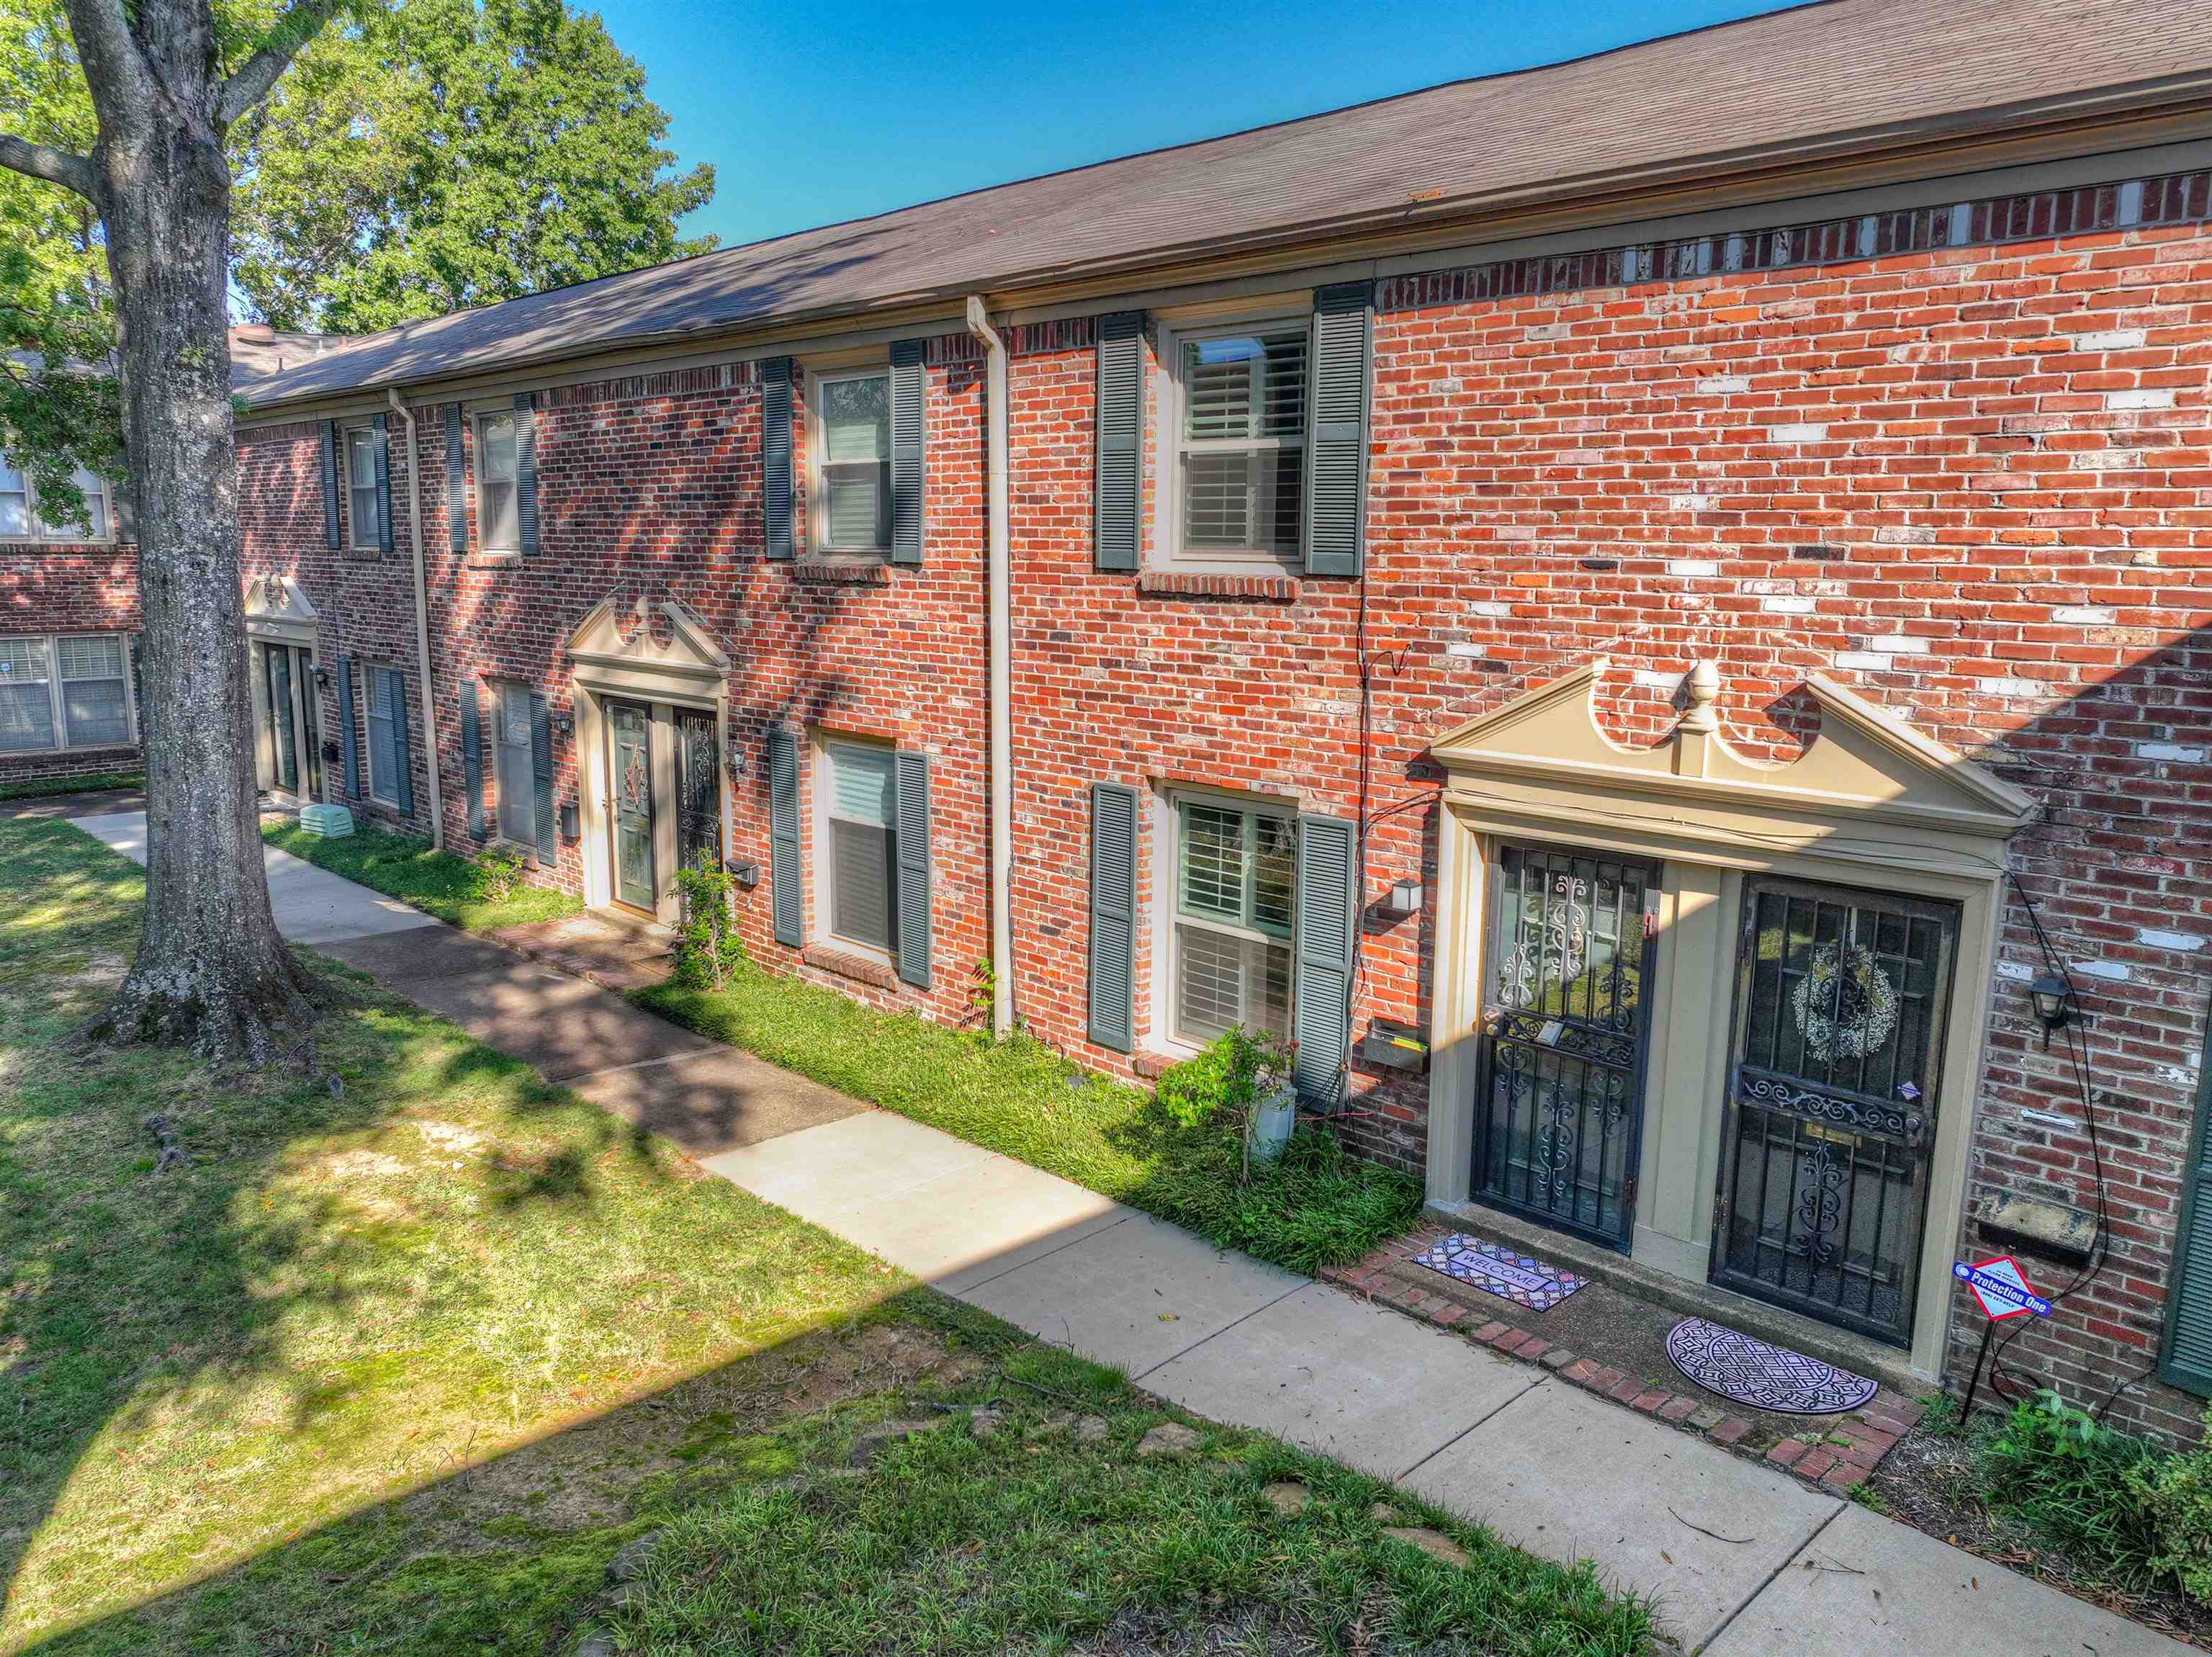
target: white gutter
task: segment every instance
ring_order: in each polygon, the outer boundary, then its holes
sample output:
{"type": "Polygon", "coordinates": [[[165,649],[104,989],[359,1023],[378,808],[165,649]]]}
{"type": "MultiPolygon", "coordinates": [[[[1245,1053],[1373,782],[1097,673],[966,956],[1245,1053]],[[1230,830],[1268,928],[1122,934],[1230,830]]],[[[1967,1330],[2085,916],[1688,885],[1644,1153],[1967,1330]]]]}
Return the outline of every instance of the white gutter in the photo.
{"type": "Polygon", "coordinates": [[[386,388],[390,407],[405,422],[407,429],[407,466],[418,675],[422,696],[433,848],[443,850],[443,821],[435,708],[427,618],[427,592],[422,536],[417,434],[415,417],[395,389],[386,388]]]}
{"type": "Polygon", "coordinates": [[[1012,1032],[1014,1014],[1013,963],[1010,903],[1012,856],[1011,630],[1008,469],[1009,457],[1008,355],[1005,340],[989,324],[982,296],[971,295],[966,300],[967,327],[987,351],[988,669],[990,904],[993,982],[992,1026],[994,1036],[1002,1039],[1012,1032]]]}

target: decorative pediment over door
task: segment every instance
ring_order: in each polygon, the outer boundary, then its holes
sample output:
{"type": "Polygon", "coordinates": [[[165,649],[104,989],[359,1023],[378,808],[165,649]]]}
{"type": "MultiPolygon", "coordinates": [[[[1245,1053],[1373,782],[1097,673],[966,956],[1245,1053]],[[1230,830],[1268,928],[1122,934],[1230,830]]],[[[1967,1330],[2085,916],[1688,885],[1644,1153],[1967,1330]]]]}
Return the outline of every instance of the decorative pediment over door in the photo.
{"type": "Polygon", "coordinates": [[[2035,809],[2032,797],[1862,697],[1818,674],[1804,681],[1822,722],[1817,737],[1791,762],[1768,765],[1743,756],[1720,734],[1715,709],[1722,681],[1715,663],[1698,662],[1687,680],[1689,706],[1667,739],[1648,748],[1627,749],[1608,739],[1597,724],[1594,699],[1607,663],[1601,657],[1436,739],[1430,753],[1448,772],[1446,800],[1472,813],[1537,821],[1555,831],[1561,822],[1582,823],[1609,838],[1771,851],[1806,850],[1871,862],[1896,859],[1994,874],[1990,860],[2035,809]]]}
{"type": "Polygon", "coordinates": [[[247,580],[244,594],[245,624],[249,637],[310,646],[313,645],[319,615],[294,578],[272,574],[247,580]]]}
{"type": "Polygon", "coordinates": [[[565,647],[578,684],[587,688],[651,698],[711,700],[725,691],[731,663],[703,623],[683,604],[672,599],[650,602],[643,599],[623,609],[611,597],[594,607],[572,633],[565,647]]]}

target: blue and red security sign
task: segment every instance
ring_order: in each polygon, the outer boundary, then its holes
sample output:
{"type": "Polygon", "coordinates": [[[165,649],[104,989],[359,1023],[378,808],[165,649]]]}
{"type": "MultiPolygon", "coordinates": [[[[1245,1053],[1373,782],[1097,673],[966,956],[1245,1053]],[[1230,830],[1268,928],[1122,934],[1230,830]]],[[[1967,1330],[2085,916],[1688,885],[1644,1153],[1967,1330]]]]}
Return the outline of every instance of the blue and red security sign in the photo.
{"type": "Polygon", "coordinates": [[[2027,1282],[2016,1261],[2009,1257],[1997,1257],[1971,1266],[1961,1261],[1954,1261],[1951,1271],[1954,1278],[1966,1283],[1986,1314],[1994,1321],[2028,1313],[2041,1317],[2051,1315],[2051,1302],[2035,1294],[2027,1282]]]}

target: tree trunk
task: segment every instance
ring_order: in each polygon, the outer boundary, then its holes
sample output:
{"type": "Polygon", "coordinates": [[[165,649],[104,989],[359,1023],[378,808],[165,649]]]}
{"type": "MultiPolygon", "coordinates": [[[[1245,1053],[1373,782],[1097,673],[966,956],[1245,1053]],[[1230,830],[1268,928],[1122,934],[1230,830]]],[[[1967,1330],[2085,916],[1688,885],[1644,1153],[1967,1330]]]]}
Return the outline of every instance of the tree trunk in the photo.
{"type": "Polygon", "coordinates": [[[82,52],[99,118],[107,254],[119,326],[120,375],[127,468],[137,490],[148,815],[148,874],[140,950],[112,1005],[85,1033],[90,1039],[189,1045],[214,1058],[260,1063],[304,1038],[309,982],[279,935],[273,918],[257,819],[225,302],[230,180],[216,119],[222,88],[205,0],[139,0],[133,27],[152,75],[105,74],[98,51],[82,52]]]}

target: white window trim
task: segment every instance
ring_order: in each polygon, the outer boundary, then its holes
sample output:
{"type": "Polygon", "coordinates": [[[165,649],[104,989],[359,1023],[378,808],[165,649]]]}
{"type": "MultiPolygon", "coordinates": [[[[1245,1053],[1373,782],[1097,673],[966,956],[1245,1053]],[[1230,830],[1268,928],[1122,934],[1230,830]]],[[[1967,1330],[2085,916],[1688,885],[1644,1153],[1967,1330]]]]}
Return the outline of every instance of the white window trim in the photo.
{"type": "MultiPolygon", "coordinates": [[[[888,397],[890,367],[887,358],[807,368],[805,373],[805,409],[806,554],[813,557],[889,563],[891,551],[888,544],[873,548],[830,547],[827,533],[828,492],[823,481],[823,465],[826,459],[826,426],[823,417],[822,401],[824,387],[831,383],[872,378],[885,379],[888,397]]],[[[891,438],[888,419],[885,430],[886,460],[891,438]]]]}
{"type": "MultiPolygon", "coordinates": [[[[1179,784],[1155,790],[1151,800],[1152,944],[1149,978],[1152,992],[1147,1028],[1139,1038],[1144,1051],[1178,1060],[1193,1057],[1204,1048],[1175,1033],[1176,927],[1183,919],[1229,936],[1293,947],[1292,1012],[1295,1008],[1295,942],[1255,929],[1201,917],[1182,917],[1176,907],[1181,871],[1180,807],[1185,804],[1212,805],[1228,809],[1278,815],[1296,822],[1302,807],[1293,799],[1213,788],[1179,784]]],[[[1291,907],[1295,917],[1297,898],[1294,870],[1291,907]]]]}
{"type": "MultiPolygon", "coordinates": [[[[105,477],[97,478],[101,491],[104,533],[57,529],[45,522],[40,507],[36,484],[27,471],[21,472],[27,511],[31,525],[31,533],[24,535],[0,535],[0,545],[114,545],[119,543],[115,508],[116,483],[105,477]]],[[[7,637],[33,637],[11,634],[7,637]]]]}
{"type": "Polygon", "coordinates": [[[9,750],[0,753],[0,762],[37,755],[65,752],[118,752],[138,746],[141,740],[139,708],[131,667],[131,634],[114,632],[51,634],[4,633],[0,638],[41,640],[46,647],[52,727],[56,739],[52,746],[9,750]],[[127,734],[123,741],[78,744],[70,742],[63,699],[60,640],[80,637],[116,639],[123,650],[123,681],[127,734]]]}
{"type": "MultiPolygon", "coordinates": [[[[817,728],[811,734],[810,766],[809,846],[805,865],[811,873],[812,938],[824,947],[893,969],[898,920],[895,901],[889,917],[892,932],[892,948],[845,937],[832,929],[835,862],[830,828],[831,800],[834,795],[833,763],[830,750],[832,744],[876,750],[896,758],[896,745],[869,735],[817,728]]],[[[894,868],[896,856],[896,807],[894,803],[891,833],[894,868]]]]}
{"type": "MultiPolygon", "coordinates": [[[[1157,340],[1158,385],[1152,411],[1153,423],[1148,440],[1156,453],[1158,486],[1153,490],[1152,534],[1145,561],[1148,567],[1197,574],[1300,576],[1304,571],[1303,548],[1290,556],[1258,552],[1243,557],[1186,553],[1181,545],[1182,425],[1184,410],[1181,353],[1183,344],[1295,323],[1305,325],[1309,336],[1309,378],[1312,350],[1310,295],[1229,312],[1214,308],[1163,321],[1157,340]]],[[[1306,445],[1311,443],[1310,388],[1309,385],[1306,445]]]]}
{"type": "MultiPolygon", "coordinates": [[[[355,422],[340,427],[338,434],[338,464],[340,473],[340,491],[344,503],[347,551],[370,552],[381,551],[382,533],[365,541],[361,539],[360,515],[355,509],[353,494],[355,486],[351,468],[353,444],[356,434],[368,433],[374,444],[376,428],[373,420],[355,422]]],[[[373,456],[370,490],[374,490],[373,456]]],[[[383,511],[383,503],[380,497],[379,510],[383,511]]]]}
{"type": "Polygon", "coordinates": [[[489,421],[504,418],[514,423],[517,411],[510,406],[477,410],[470,414],[471,451],[468,457],[472,501],[476,515],[476,551],[483,555],[521,555],[520,472],[520,453],[519,424],[515,432],[515,534],[512,543],[495,543],[489,536],[490,516],[486,508],[485,491],[489,481],[485,429],[489,421]]]}

